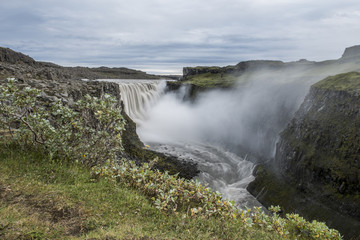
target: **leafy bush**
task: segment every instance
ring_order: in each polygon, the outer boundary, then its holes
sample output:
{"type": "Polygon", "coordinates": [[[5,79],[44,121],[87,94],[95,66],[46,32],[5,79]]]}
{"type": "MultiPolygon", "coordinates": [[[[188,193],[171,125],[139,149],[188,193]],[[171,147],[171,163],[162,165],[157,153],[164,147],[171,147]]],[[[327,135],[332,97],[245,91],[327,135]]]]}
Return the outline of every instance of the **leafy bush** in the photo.
{"type": "Polygon", "coordinates": [[[268,215],[259,207],[244,210],[236,208],[235,202],[224,200],[219,192],[212,192],[211,189],[204,186],[197,181],[179,178],[175,175],[169,175],[167,172],[163,173],[152,168],[156,161],[138,166],[133,162],[124,159],[121,161],[108,161],[104,166],[97,166],[93,168],[94,177],[105,177],[116,181],[142,191],[153,203],[160,210],[168,214],[183,214],[183,217],[201,217],[205,218],[216,217],[221,220],[229,221],[236,220],[243,224],[238,227],[253,228],[260,228],[269,231],[276,231],[286,239],[341,239],[341,236],[337,230],[329,229],[325,224],[316,221],[308,222],[302,218],[295,214],[289,214],[284,218],[280,217],[278,213],[281,209],[277,206],[268,209],[274,213],[268,215]]]}
{"type": "Polygon", "coordinates": [[[117,103],[117,100],[109,95],[105,95],[104,99],[100,99],[86,95],[84,99],[76,102],[74,109],[68,107],[60,101],[54,102],[47,106],[39,100],[41,91],[30,87],[19,88],[14,79],[9,79],[8,84],[0,86],[0,128],[8,132],[14,140],[16,140],[22,144],[34,147],[40,146],[52,156],[61,159],[69,159],[83,163],[91,166],[103,162],[107,159],[114,159],[117,152],[122,151],[121,135],[124,128],[124,120],[120,112],[121,110],[117,103]]]}

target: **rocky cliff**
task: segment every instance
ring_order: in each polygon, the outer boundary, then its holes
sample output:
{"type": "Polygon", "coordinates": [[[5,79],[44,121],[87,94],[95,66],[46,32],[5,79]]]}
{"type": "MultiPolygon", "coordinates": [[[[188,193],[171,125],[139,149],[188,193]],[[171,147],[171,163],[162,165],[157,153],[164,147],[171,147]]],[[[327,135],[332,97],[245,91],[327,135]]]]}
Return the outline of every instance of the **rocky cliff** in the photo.
{"type": "Polygon", "coordinates": [[[357,46],[354,46],[346,48],[342,56],[342,59],[350,58],[359,56],[360,54],[360,45],[355,45],[357,46]]]}
{"type": "Polygon", "coordinates": [[[248,190],[266,205],[279,204],[283,206],[286,211],[297,211],[305,216],[325,221],[331,226],[336,228],[348,237],[360,235],[360,103],[360,72],[351,72],[329,77],[313,85],[303,103],[288,126],[280,135],[280,140],[277,145],[275,160],[267,165],[259,166],[255,172],[257,176],[255,181],[249,185],[248,190]]]}
{"type": "Polygon", "coordinates": [[[1,48],[0,46],[0,62],[4,63],[15,64],[25,64],[33,66],[39,65],[34,59],[28,56],[18,52],[16,52],[8,48],[1,48]]]}
{"type": "Polygon", "coordinates": [[[0,47],[0,78],[15,77],[25,79],[49,79],[53,80],[66,79],[75,79],[79,80],[84,79],[155,79],[163,78],[161,76],[153,75],[137,70],[125,68],[115,68],[101,67],[97,68],[79,67],[63,67],[52,63],[44,62],[39,62],[28,56],[18,52],[16,52],[8,48],[4,48],[0,47]]]}
{"type": "MultiPolygon", "coordinates": [[[[345,195],[352,195],[360,197],[360,78],[360,73],[354,72],[330,77],[325,79],[312,86],[311,90],[290,124],[282,133],[275,158],[276,163],[281,173],[296,180],[303,188],[311,188],[311,184],[319,184],[326,185],[332,193],[341,198],[345,195]]],[[[360,218],[360,208],[352,209],[340,209],[360,218]]],[[[360,200],[357,205],[357,207],[360,207],[360,200]]]]}

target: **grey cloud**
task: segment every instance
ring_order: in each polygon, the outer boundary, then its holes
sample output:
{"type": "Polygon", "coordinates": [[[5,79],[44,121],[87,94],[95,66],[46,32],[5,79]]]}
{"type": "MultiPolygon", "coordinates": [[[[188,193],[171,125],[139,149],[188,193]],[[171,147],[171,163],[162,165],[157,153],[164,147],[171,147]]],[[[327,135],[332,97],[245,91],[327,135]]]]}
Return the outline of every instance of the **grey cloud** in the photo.
{"type": "Polygon", "coordinates": [[[140,0],[127,1],[123,0],[85,1],[64,0],[60,1],[35,0],[31,1],[21,0],[13,0],[0,2],[0,45],[13,48],[41,60],[52,61],[60,64],[73,65],[81,64],[121,66],[137,66],[147,69],[153,68],[154,63],[158,69],[163,64],[164,68],[172,67],[180,71],[183,66],[196,64],[201,65],[219,65],[234,64],[242,60],[257,59],[277,59],[288,61],[306,58],[313,60],[320,60],[339,57],[346,46],[358,44],[360,37],[360,25],[351,23],[359,21],[360,6],[356,0],[345,0],[340,2],[335,0],[324,1],[302,0],[285,1],[281,0],[268,1],[262,0],[209,0],[205,3],[201,0],[154,0],[150,1],[140,0]]]}

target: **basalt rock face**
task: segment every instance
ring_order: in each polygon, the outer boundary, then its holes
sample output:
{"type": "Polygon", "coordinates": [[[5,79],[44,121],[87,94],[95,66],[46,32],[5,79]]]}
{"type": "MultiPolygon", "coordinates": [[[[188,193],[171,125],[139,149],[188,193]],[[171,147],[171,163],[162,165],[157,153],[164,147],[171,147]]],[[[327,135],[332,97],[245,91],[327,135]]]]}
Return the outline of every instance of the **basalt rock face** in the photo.
{"type": "Polygon", "coordinates": [[[349,58],[356,57],[360,56],[360,45],[355,45],[357,46],[354,46],[346,48],[342,56],[342,60],[343,59],[349,58]]]}
{"type": "Polygon", "coordinates": [[[330,77],[312,86],[311,90],[290,124],[281,134],[281,140],[277,147],[275,162],[282,175],[296,181],[301,188],[312,190],[317,184],[339,207],[340,212],[351,215],[360,219],[360,97],[360,73],[354,72],[330,77]],[[344,198],[353,199],[352,203],[346,204],[342,202],[344,198]]]}
{"type": "Polygon", "coordinates": [[[255,173],[257,177],[255,181],[249,185],[248,190],[258,197],[265,205],[278,204],[283,205],[285,210],[300,212],[304,216],[319,219],[340,230],[346,237],[360,236],[360,73],[352,72],[327,78],[313,85],[303,103],[288,126],[280,135],[280,140],[277,145],[276,154],[273,164],[259,167],[255,173]]]}
{"type": "Polygon", "coordinates": [[[34,59],[28,56],[18,52],[16,52],[8,48],[0,48],[0,62],[3,62],[13,64],[22,64],[20,63],[27,64],[33,66],[34,66],[38,65],[34,59]]]}
{"type": "MultiPolygon", "coordinates": [[[[278,145],[277,153],[275,160],[282,173],[294,178],[305,187],[311,187],[312,183],[321,183],[327,185],[337,192],[341,195],[356,194],[360,197],[360,99],[360,88],[353,91],[341,90],[324,87],[326,81],[331,81],[333,78],[328,78],[312,87],[309,94],[296,114],[294,119],[286,129],[281,133],[281,140],[278,145]]],[[[360,73],[352,73],[339,75],[334,78],[356,78],[360,87],[360,73]]],[[[351,210],[347,212],[360,218],[360,208],[351,210]]]]}

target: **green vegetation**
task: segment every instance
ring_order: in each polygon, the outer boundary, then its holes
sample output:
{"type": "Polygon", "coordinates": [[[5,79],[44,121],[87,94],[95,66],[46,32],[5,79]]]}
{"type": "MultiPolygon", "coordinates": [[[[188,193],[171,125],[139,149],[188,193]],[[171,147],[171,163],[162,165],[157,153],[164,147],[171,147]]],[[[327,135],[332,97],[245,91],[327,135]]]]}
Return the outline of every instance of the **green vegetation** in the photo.
{"type": "Polygon", "coordinates": [[[326,188],[326,193],[330,194],[340,201],[347,195],[351,198],[359,199],[359,181],[358,172],[360,168],[360,164],[357,159],[359,155],[358,153],[360,137],[358,131],[360,124],[358,120],[358,113],[360,106],[358,94],[342,94],[351,92],[358,93],[360,89],[360,73],[355,72],[351,72],[326,78],[313,86],[308,99],[311,103],[311,107],[307,107],[306,111],[300,116],[301,124],[297,125],[297,122],[293,122],[281,135],[287,142],[292,149],[295,149],[297,154],[302,158],[301,163],[303,168],[309,169],[311,173],[316,173],[318,178],[326,188]]]}
{"type": "Polygon", "coordinates": [[[319,88],[329,89],[347,91],[355,92],[359,92],[360,88],[360,73],[358,72],[350,72],[348,73],[340,74],[335,76],[331,76],[315,84],[314,83],[314,87],[319,88]]]}
{"type": "Polygon", "coordinates": [[[209,72],[207,73],[203,73],[195,75],[192,75],[186,78],[186,80],[182,82],[184,83],[191,84],[204,88],[228,88],[233,86],[236,82],[238,78],[238,76],[230,74],[222,73],[213,73],[209,72]]]}
{"type": "MultiPolygon", "coordinates": [[[[45,106],[33,99],[40,95],[36,90],[29,88],[18,89],[13,82],[0,88],[0,103],[5,110],[0,112],[2,141],[0,147],[0,238],[11,239],[342,239],[336,230],[328,229],[324,223],[314,221],[310,223],[295,214],[289,214],[283,219],[278,214],[280,207],[271,207],[272,214],[266,215],[261,208],[242,210],[237,209],[234,203],[223,199],[219,193],[215,192],[195,181],[182,179],[153,169],[153,162],[139,166],[132,162],[122,158],[117,154],[109,155],[101,161],[96,156],[93,162],[74,160],[92,147],[87,144],[107,129],[110,133],[107,140],[112,144],[103,146],[112,148],[113,140],[118,142],[123,126],[121,115],[112,111],[111,97],[100,100],[88,97],[86,102],[88,111],[86,115],[81,114],[84,109],[71,109],[63,105],[54,112],[55,103],[45,106]],[[72,138],[78,130],[65,126],[62,133],[55,124],[62,119],[66,120],[74,114],[80,119],[92,117],[93,121],[81,122],[84,129],[90,128],[84,132],[95,131],[93,135],[85,136],[87,141],[82,142],[77,138],[72,138]],[[48,141],[59,142],[58,137],[64,142],[58,148],[53,144],[47,144],[48,141]],[[71,150],[75,139],[77,153],[71,150]],[[50,127],[40,128],[44,122],[50,127]],[[100,104],[95,108],[91,109],[92,104],[100,104]],[[6,100],[11,94],[13,101],[6,100]]],[[[115,144],[115,149],[121,153],[122,148],[115,144]]],[[[72,125],[71,121],[64,121],[64,125],[72,125]]]]}
{"type": "Polygon", "coordinates": [[[84,99],[77,102],[73,109],[66,106],[60,101],[51,103],[43,102],[38,98],[41,97],[40,90],[28,87],[19,88],[14,79],[10,79],[7,85],[0,86],[0,123],[2,127],[8,130],[14,141],[37,148],[39,147],[47,151],[50,156],[62,159],[70,159],[81,162],[88,165],[96,165],[108,159],[114,159],[117,153],[123,149],[121,139],[122,132],[124,128],[124,119],[119,113],[120,109],[115,98],[109,95],[105,95],[104,99],[99,99],[87,95],[84,99]]]}
{"type": "Polygon", "coordinates": [[[349,240],[359,235],[359,222],[360,184],[359,172],[360,166],[359,158],[360,140],[359,130],[360,124],[359,119],[360,99],[358,94],[360,85],[360,74],[354,72],[329,77],[312,86],[309,94],[289,125],[281,134],[281,139],[277,147],[277,155],[273,166],[257,167],[257,179],[249,185],[248,189],[255,195],[260,194],[259,200],[268,204],[278,204],[282,206],[285,212],[291,212],[296,210],[304,216],[310,219],[314,218],[331,223],[333,227],[338,228],[349,240]]]}
{"type": "Polygon", "coordinates": [[[238,228],[242,225],[240,221],[230,222],[215,218],[199,218],[188,216],[184,218],[185,211],[178,214],[169,214],[159,211],[142,191],[131,188],[124,183],[120,183],[104,178],[94,178],[90,170],[78,164],[70,163],[55,162],[46,154],[28,149],[22,149],[15,145],[7,146],[1,143],[0,158],[0,239],[139,239],[277,239],[278,234],[265,232],[260,229],[246,228],[238,228]]]}
{"type": "Polygon", "coordinates": [[[246,72],[252,72],[258,69],[268,69],[277,70],[280,68],[284,67],[284,63],[280,61],[257,60],[253,61],[249,61],[241,62],[234,66],[230,65],[225,67],[211,66],[185,67],[183,71],[184,75],[183,83],[191,84],[197,87],[205,89],[210,88],[231,88],[236,84],[240,84],[244,85],[248,83],[248,80],[246,72]]]}
{"type": "MultiPolygon", "coordinates": [[[[159,76],[153,75],[137,70],[130,69],[126,68],[116,68],[101,67],[97,68],[92,68],[87,70],[89,70],[97,74],[98,74],[99,77],[109,79],[158,79],[161,77],[159,76]]],[[[66,69],[70,69],[72,68],[68,68],[66,69]]]]}

